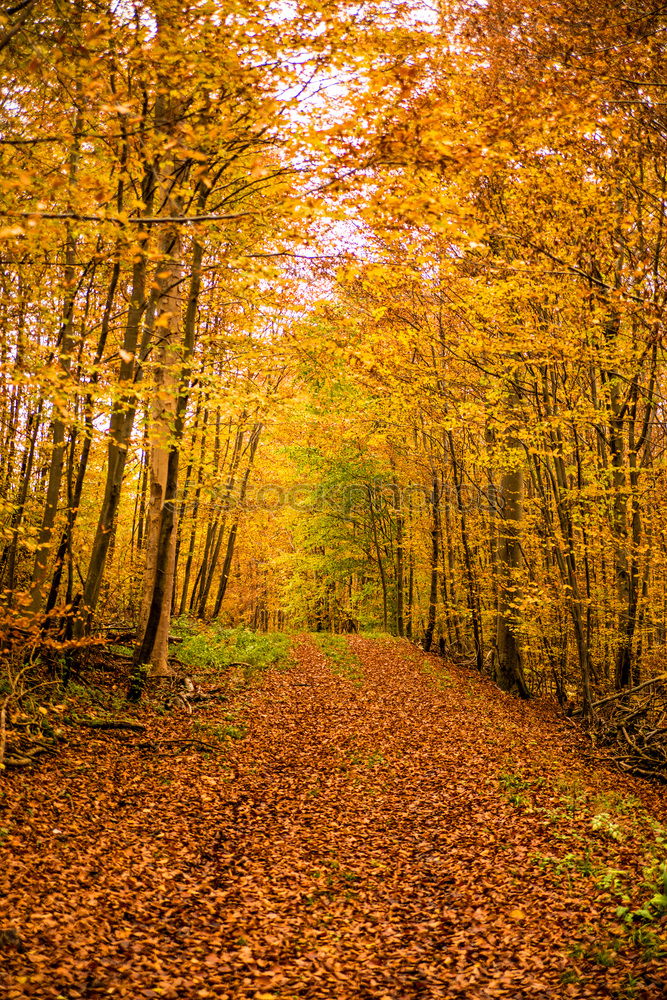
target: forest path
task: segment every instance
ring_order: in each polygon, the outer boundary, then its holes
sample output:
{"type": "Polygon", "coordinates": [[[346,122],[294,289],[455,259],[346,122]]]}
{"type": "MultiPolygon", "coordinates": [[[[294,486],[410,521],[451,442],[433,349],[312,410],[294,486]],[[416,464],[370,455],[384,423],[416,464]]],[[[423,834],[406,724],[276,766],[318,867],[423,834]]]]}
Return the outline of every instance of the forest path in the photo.
{"type": "Polygon", "coordinates": [[[580,739],[545,710],[517,702],[468,671],[448,666],[401,640],[354,637],[316,642],[306,635],[296,641],[292,668],[269,671],[261,685],[238,693],[233,707],[207,702],[194,719],[156,719],[153,750],[132,736],[121,748],[113,739],[83,737],[61,757],[29,775],[12,775],[6,794],[4,882],[7,922],[22,937],[24,951],[5,947],[5,997],[103,997],[360,1000],[603,997],[665,998],[664,922],[653,921],[640,948],[631,946],[615,914],[622,890],[645,899],[642,870],[652,859],[657,834],[650,817],[666,810],[664,793],[582,763],[580,739]],[[156,743],[167,738],[208,740],[231,722],[247,734],[206,757],[185,744],[156,743]]]}

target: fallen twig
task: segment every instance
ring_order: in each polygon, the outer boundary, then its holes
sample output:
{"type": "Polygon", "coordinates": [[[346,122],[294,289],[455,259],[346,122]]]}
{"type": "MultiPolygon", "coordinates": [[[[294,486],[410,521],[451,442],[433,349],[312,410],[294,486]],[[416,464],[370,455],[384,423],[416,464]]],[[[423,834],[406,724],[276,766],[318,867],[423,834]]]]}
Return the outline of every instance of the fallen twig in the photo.
{"type": "MultiPolygon", "coordinates": [[[[595,709],[616,700],[631,696],[637,692],[655,684],[667,683],[667,672],[650,679],[632,688],[625,688],[611,695],[592,703],[591,708],[595,709]]],[[[576,710],[574,714],[581,714],[583,711],[583,707],[576,710]]]]}
{"type": "Polygon", "coordinates": [[[212,744],[196,739],[184,739],[153,740],[135,744],[138,749],[152,749],[158,746],[168,746],[172,745],[195,746],[199,748],[211,749],[219,752],[223,752],[223,748],[217,745],[212,744]]]}
{"type": "Polygon", "coordinates": [[[83,720],[74,724],[84,727],[99,730],[125,730],[142,733],[146,731],[146,727],[144,725],[123,720],[114,721],[98,720],[83,720]]]}
{"type": "Polygon", "coordinates": [[[5,698],[0,709],[0,770],[4,767],[6,741],[6,715],[8,698],[5,698]]]}

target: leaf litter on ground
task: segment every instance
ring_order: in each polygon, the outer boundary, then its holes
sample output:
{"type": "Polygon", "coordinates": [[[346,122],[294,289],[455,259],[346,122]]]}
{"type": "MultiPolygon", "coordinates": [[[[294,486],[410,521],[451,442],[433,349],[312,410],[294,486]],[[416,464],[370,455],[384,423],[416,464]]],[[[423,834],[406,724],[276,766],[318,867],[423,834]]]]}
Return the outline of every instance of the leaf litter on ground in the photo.
{"type": "Polygon", "coordinates": [[[33,769],[3,777],[0,882],[5,903],[0,939],[1,997],[78,1000],[91,997],[358,1000],[524,998],[664,998],[667,994],[667,919],[659,901],[667,836],[665,790],[628,778],[586,759],[587,741],[544,705],[517,703],[484,678],[425,654],[406,641],[352,636],[334,644],[303,636],[294,639],[291,668],[264,671],[258,682],[236,688],[227,702],[204,701],[192,717],[144,708],[136,716],[146,733],[68,729],[64,750],[33,769]]]}

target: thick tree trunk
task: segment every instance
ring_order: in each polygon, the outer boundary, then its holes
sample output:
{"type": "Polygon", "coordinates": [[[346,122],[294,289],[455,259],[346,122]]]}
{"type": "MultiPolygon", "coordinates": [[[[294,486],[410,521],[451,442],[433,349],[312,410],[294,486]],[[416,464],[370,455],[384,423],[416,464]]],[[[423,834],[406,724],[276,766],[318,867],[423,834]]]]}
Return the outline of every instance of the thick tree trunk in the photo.
{"type": "MultiPolygon", "coordinates": [[[[151,510],[149,516],[149,536],[142,608],[145,613],[138,632],[140,642],[135,653],[133,682],[128,693],[131,698],[140,697],[143,680],[143,668],[150,663],[152,676],[168,676],[168,639],[172,604],[176,534],[175,513],[180,453],[189,396],[191,361],[195,343],[196,319],[201,284],[202,244],[194,242],[187,306],[183,317],[181,248],[178,228],[162,237],[162,262],[158,279],[160,283],[159,317],[156,323],[164,332],[157,356],[156,385],[159,389],[154,398],[154,431],[151,462],[151,510]],[[178,361],[177,343],[180,350],[180,365],[178,361]]],[[[182,207],[177,197],[173,203],[169,197],[164,200],[174,214],[180,214],[182,207]]],[[[205,204],[206,190],[200,192],[200,208],[205,204]]],[[[176,164],[172,179],[181,173],[176,164]]]]}
{"type": "MultiPolygon", "coordinates": [[[[175,441],[178,399],[177,348],[181,339],[183,312],[181,283],[182,279],[181,242],[179,230],[165,226],[160,234],[158,274],[159,294],[156,309],[155,327],[159,332],[159,342],[154,346],[152,370],[153,376],[149,471],[150,482],[147,517],[146,558],[138,630],[143,658],[138,663],[147,664],[146,648],[151,647],[150,661],[152,676],[166,676],[170,674],[168,663],[168,642],[175,557],[174,507],[177,487],[179,442],[175,441]],[[162,603],[158,612],[153,608],[157,593],[162,603]],[[170,482],[170,475],[177,477],[175,482],[170,482]]],[[[177,215],[180,211],[180,205],[172,205],[167,197],[168,214],[177,215]]]]}
{"type": "Polygon", "coordinates": [[[145,678],[142,668],[150,663],[153,668],[153,676],[163,676],[169,673],[166,651],[168,636],[168,620],[166,638],[163,633],[164,610],[170,607],[170,589],[173,560],[175,525],[175,497],[178,480],[179,450],[173,447],[168,456],[162,508],[155,554],[155,570],[152,581],[151,598],[142,638],[136,649],[133,661],[133,671],[128,692],[128,699],[135,702],[141,697],[145,678]]]}

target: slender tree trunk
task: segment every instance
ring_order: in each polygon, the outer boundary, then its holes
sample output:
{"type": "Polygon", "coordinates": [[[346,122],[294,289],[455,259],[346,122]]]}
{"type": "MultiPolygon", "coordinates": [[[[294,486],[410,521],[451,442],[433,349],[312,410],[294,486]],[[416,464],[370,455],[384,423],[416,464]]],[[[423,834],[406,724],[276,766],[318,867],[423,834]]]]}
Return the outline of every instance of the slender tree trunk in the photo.
{"type": "MultiPolygon", "coordinates": [[[[52,424],[52,445],[45,504],[39,533],[31,582],[28,609],[34,616],[41,610],[45,594],[45,588],[52,536],[54,531],[64,467],[66,446],[66,422],[59,410],[59,400],[54,407],[55,412],[52,424]]],[[[77,281],[75,270],[76,240],[71,224],[68,222],[65,252],[63,317],[58,339],[59,366],[65,381],[69,375],[73,348],[73,326],[77,281]]],[[[75,137],[69,154],[68,178],[70,192],[74,190],[78,170],[80,147],[79,135],[82,128],[82,113],[77,111],[74,129],[75,137]]]]}
{"type": "MultiPolygon", "coordinates": [[[[590,715],[592,702],[591,681],[591,660],[584,605],[579,586],[572,519],[566,500],[568,493],[567,475],[562,453],[562,443],[557,434],[552,433],[550,437],[551,459],[546,453],[541,460],[550,482],[562,538],[562,546],[558,541],[543,479],[540,469],[540,461],[535,454],[532,458],[535,474],[535,480],[542,502],[544,523],[551,539],[553,559],[559,571],[562,582],[566,588],[568,609],[573,625],[582,685],[582,697],[584,713],[590,715]]],[[[554,417],[554,410],[549,406],[545,391],[548,418],[554,417]]]]}
{"type": "MultiPolygon", "coordinates": [[[[2,468],[2,496],[7,497],[11,492],[14,485],[14,465],[24,390],[24,385],[20,381],[11,387],[3,384],[3,397],[9,391],[6,430],[0,460],[2,468]]],[[[23,281],[19,278],[17,314],[16,319],[16,337],[15,356],[11,367],[17,373],[23,373],[25,364],[25,330],[27,298],[23,281]]],[[[3,342],[3,351],[2,366],[5,373],[10,371],[7,345],[3,342]]],[[[3,570],[0,566],[0,581],[3,570]]]]}
{"type": "Polygon", "coordinates": [[[148,420],[147,415],[144,424],[144,429],[138,484],[137,530],[136,534],[137,540],[137,549],[140,553],[145,550],[146,518],[148,495],[148,487],[150,444],[148,434],[148,420]]]}
{"type": "Polygon", "coordinates": [[[411,548],[409,554],[408,577],[408,615],[406,625],[406,637],[412,640],[413,634],[414,595],[414,554],[411,548]]]}
{"type": "Polygon", "coordinates": [[[655,386],[657,354],[657,346],[653,345],[651,360],[651,370],[644,415],[638,438],[636,438],[636,430],[638,399],[638,384],[635,378],[631,391],[631,404],[628,422],[629,428],[628,454],[630,498],[630,524],[631,540],[628,571],[628,605],[624,623],[625,631],[623,635],[626,651],[617,662],[616,679],[625,681],[620,686],[639,683],[641,676],[641,666],[638,658],[641,652],[641,646],[639,642],[633,659],[632,650],[636,632],[640,595],[640,554],[643,537],[643,527],[639,493],[640,487],[640,469],[638,458],[648,438],[653,407],[653,398],[655,386]]]}
{"type": "Polygon", "coordinates": [[[219,615],[222,603],[224,599],[228,583],[239,523],[240,515],[245,499],[249,478],[261,432],[261,424],[256,424],[251,434],[248,464],[244,474],[239,497],[239,511],[230,530],[222,572],[213,612],[214,619],[219,615]]]}
{"type": "Polygon", "coordinates": [[[206,608],[214,576],[218,563],[227,522],[227,518],[236,481],[236,476],[243,453],[244,430],[240,426],[237,431],[225,493],[221,507],[222,519],[218,526],[217,533],[214,531],[208,551],[209,557],[205,562],[199,596],[198,618],[202,619],[206,618],[206,608]]]}
{"type": "MultiPolygon", "coordinates": [[[[78,462],[76,479],[68,500],[67,520],[61,538],[55,561],[54,572],[46,607],[47,613],[55,606],[66,556],[72,552],[72,543],[75,526],[80,507],[94,430],[93,421],[93,394],[89,390],[84,401],[84,424],[85,428],[81,454],[78,462]]],[[[107,342],[113,306],[120,272],[119,245],[116,244],[116,260],[113,267],[102,318],[100,334],[93,361],[93,374],[90,384],[95,385],[99,382],[99,367],[107,342]]],[[[76,446],[73,439],[72,450],[76,446]]]]}
{"type": "MultiPolygon", "coordinates": [[[[107,466],[104,493],[82,594],[81,607],[75,626],[75,634],[81,634],[90,627],[97,604],[121,497],[123,477],[135,419],[137,402],[137,383],[141,377],[141,365],[145,359],[152,332],[155,300],[153,295],[147,300],[146,291],[149,232],[141,228],[136,237],[138,247],[133,266],[129,303],[120,358],[118,386],[119,391],[112,405],[108,435],[107,466]],[[146,310],[143,335],[140,342],[142,319],[146,310]]],[[[154,198],[154,175],[152,169],[147,164],[142,187],[146,215],[151,215],[154,198]]]]}
{"type": "Polygon", "coordinates": [[[483,639],[481,614],[475,582],[465,509],[462,490],[461,470],[456,455],[452,431],[446,431],[446,437],[448,442],[460,524],[461,541],[463,550],[465,576],[467,588],[468,606],[472,623],[475,658],[477,669],[481,672],[484,666],[483,653],[483,639]]]}
{"type": "Polygon", "coordinates": [[[388,598],[386,574],[380,546],[378,536],[377,526],[373,503],[373,496],[371,487],[367,485],[367,490],[369,509],[369,514],[381,583],[383,603],[383,625],[384,631],[387,631],[388,621],[388,598]]]}
{"type": "Polygon", "coordinates": [[[520,596],[517,574],[520,564],[520,534],[523,510],[523,471],[518,464],[518,443],[515,437],[508,441],[509,461],[514,460],[517,464],[504,470],[500,481],[501,515],[499,519],[498,562],[499,576],[496,641],[497,645],[496,682],[505,691],[517,690],[522,697],[528,697],[529,692],[524,678],[518,628],[519,622],[518,603],[520,596]]]}
{"type": "Polygon", "coordinates": [[[450,505],[447,501],[443,506],[444,514],[441,518],[443,545],[443,599],[446,603],[445,612],[447,619],[453,632],[455,645],[458,650],[463,648],[459,617],[456,574],[456,560],[452,521],[450,514],[450,505]],[[444,585],[447,578],[448,584],[444,585]]]}
{"type": "Polygon", "coordinates": [[[43,401],[40,400],[36,409],[28,415],[26,427],[27,445],[24,451],[19,474],[19,489],[10,523],[11,538],[3,552],[2,568],[7,567],[6,602],[8,606],[12,606],[16,579],[16,567],[20,529],[23,518],[32,476],[36,444],[40,426],[43,401]]]}
{"type": "Polygon", "coordinates": [[[414,588],[414,562],[413,539],[412,506],[412,497],[410,497],[408,503],[408,570],[407,593],[407,611],[405,627],[405,634],[408,639],[412,639],[413,633],[413,610],[414,588]]]}
{"type": "Polygon", "coordinates": [[[405,634],[404,611],[404,521],[401,492],[396,473],[395,461],[391,462],[395,483],[394,482],[396,514],[396,623],[397,633],[401,638],[405,634]]]}
{"type": "Polygon", "coordinates": [[[176,595],[183,524],[188,503],[192,476],[195,459],[195,448],[201,413],[202,399],[200,394],[196,406],[189,461],[186,470],[181,502],[179,506],[179,513],[177,525],[175,562],[174,569],[174,586],[172,596],[172,614],[176,613],[176,595]]]}
{"type": "Polygon", "coordinates": [[[614,569],[618,610],[618,632],[619,638],[615,661],[615,682],[617,690],[630,685],[632,657],[632,629],[630,613],[632,604],[631,584],[628,550],[627,490],[625,467],[624,428],[625,419],[617,379],[613,374],[608,380],[610,413],[609,426],[613,498],[612,503],[612,522],[614,538],[614,569]]]}
{"type": "Polygon", "coordinates": [[[430,587],[428,617],[423,642],[423,647],[426,652],[430,651],[432,643],[436,619],[438,592],[438,575],[440,527],[440,494],[438,477],[434,475],[432,483],[432,516],[431,539],[430,587]]]}
{"type": "Polygon", "coordinates": [[[203,468],[206,438],[205,430],[209,411],[205,409],[203,422],[204,430],[201,437],[200,457],[192,513],[192,521],[182,587],[180,604],[178,612],[180,616],[185,615],[187,608],[187,598],[195,549],[198,518],[203,477],[203,468]]]}

